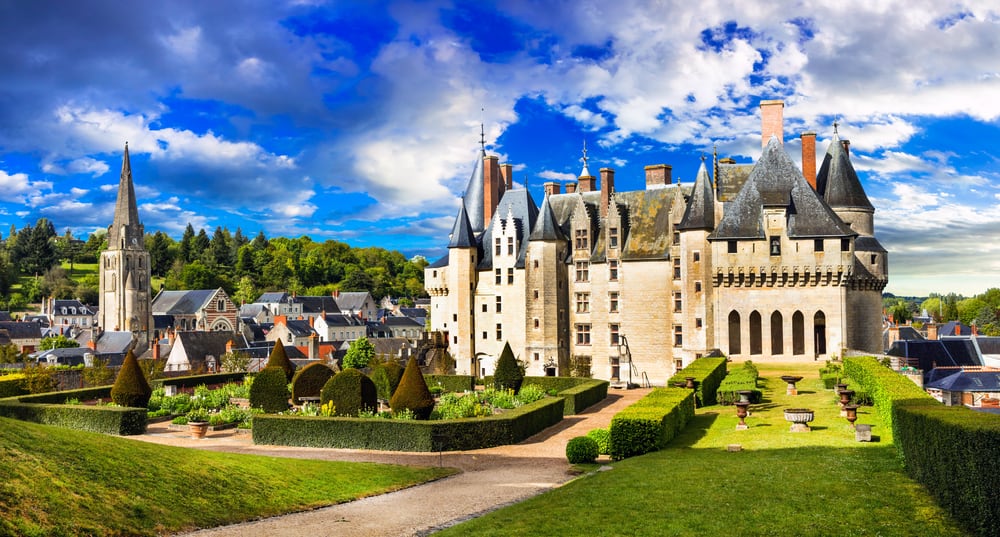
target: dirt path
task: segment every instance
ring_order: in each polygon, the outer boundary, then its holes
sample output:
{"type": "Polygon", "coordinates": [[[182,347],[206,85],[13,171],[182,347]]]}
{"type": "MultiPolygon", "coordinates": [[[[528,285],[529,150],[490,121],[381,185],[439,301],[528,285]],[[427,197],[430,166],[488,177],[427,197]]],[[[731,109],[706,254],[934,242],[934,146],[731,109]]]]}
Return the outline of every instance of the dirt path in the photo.
{"type": "Polygon", "coordinates": [[[151,425],[146,435],[131,438],[155,443],[219,451],[297,458],[389,463],[422,466],[441,465],[461,469],[462,473],[442,480],[391,493],[311,511],[189,533],[193,537],[270,537],[315,536],[361,537],[425,535],[439,529],[525,499],[558,486],[573,478],[564,454],[567,441],[594,428],[609,426],[612,416],[650,391],[642,390],[611,390],[607,399],[581,414],[564,418],[560,423],[516,445],[479,450],[439,454],[253,445],[249,436],[229,432],[211,433],[203,440],[191,440],[185,432],[172,431],[164,425],[151,425]]]}

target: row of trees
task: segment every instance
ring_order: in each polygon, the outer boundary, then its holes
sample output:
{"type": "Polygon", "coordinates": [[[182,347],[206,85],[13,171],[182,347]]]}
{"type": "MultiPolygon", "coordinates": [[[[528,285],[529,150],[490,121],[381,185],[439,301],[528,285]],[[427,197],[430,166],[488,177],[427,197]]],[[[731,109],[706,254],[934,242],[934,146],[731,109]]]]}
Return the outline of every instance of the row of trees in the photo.
{"type": "MultiPolygon", "coordinates": [[[[174,290],[223,288],[238,302],[253,302],[263,291],[282,290],[311,295],[325,295],[335,291],[370,291],[375,297],[391,296],[409,299],[425,296],[423,288],[423,270],[427,263],[422,257],[407,260],[401,253],[376,247],[354,248],[345,243],[333,240],[318,243],[306,236],[295,238],[277,237],[269,239],[262,231],[251,239],[238,228],[233,234],[226,227],[217,227],[211,237],[204,228],[197,231],[189,223],[179,242],[161,231],[146,234],[145,243],[153,276],[164,278],[164,288],[174,290]]],[[[19,230],[13,226],[0,247],[0,309],[19,310],[46,297],[77,298],[88,304],[97,304],[99,280],[95,274],[73,279],[68,271],[59,265],[62,260],[71,265],[97,263],[101,252],[107,248],[105,231],[101,230],[88,236],[86,242],[75,238],[68,231],[60,237],[51,222],[44,218],[19,230]],[[22,286],[16,294],[11,289],[19,280],[22,286]]]]}
{"type": "Polygon", "coordinates": [[[933,293],[925,299],[890,297],[886,299],[886,311],[897,322],[901,323],[912,320],[916,315],[922,315],[924,311],[936,322],[959,321],[964,324],[976,326],[980,334],[1000,337],[1000,288],[991,288],[983,293],[968,298],[952,293],[945,295],[933,293]]]}

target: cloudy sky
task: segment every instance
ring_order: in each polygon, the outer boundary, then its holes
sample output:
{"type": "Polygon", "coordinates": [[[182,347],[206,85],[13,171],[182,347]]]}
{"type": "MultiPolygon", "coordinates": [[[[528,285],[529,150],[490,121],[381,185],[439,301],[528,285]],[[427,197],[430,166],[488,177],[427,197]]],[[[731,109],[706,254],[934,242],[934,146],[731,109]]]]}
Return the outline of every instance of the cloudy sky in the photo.
{"type": "Polygon", "coordinates": [[[581,145],[587,141],[592,169],[615,167],[618,190],[642,188],[644,165],[668,163],[683,182],[692,182],[701,154],[713,151],[748,162],[760,156],[759,100],[784,98],[786,147],[798,159],[798,133],[817,131],[819,151],[825,151],[836,120],[876,210],[876,234],[890,252],[890,293],[922,295],[932,291],[972,294],[1000,284],[1000,10],[992,1],[951,2],[911,0],[812,2],[639,1],[365,2],[55,2],[0,0],[0,231],[48,217],[60,231],[83,235],[110,223],[124,144],[128,140],[142,219],[148,231],[162,230],[177,238],[185,226],[242,228],[243,233],[333,238],[357,245],[377,245],[432,257],[440,254],[477,154],[482,122],[488,151],[515,165],[515,177],[540,203],[542,182],[578,176],[581,145]]]}

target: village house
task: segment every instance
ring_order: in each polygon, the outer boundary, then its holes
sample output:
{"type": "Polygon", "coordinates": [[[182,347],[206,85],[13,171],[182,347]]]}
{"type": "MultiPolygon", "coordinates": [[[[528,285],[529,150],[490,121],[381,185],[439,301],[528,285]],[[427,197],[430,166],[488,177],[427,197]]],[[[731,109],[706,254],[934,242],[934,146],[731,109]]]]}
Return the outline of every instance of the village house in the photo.
{"type": "Polygon", "coordinates": [[[161,331],[168,329],[183,331],[215,331],[236,332],[238,309],[223,289],[219,288],[214,290],[183,290],[177,291],[161,290],[152,300],[152,309],[155,326],[161,331]]]}

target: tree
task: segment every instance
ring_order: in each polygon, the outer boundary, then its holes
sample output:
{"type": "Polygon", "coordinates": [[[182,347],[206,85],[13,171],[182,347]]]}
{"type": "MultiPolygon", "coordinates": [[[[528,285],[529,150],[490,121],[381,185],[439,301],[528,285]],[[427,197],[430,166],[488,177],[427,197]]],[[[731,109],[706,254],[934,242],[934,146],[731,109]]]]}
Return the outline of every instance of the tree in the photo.
{"type": "Polygon", "coordinates": [[[434,406],[434,399],[428,388],[422,373],[416,361],[416,357],[411,356],[404,371],[401,379],[395,391],[390,400],[390,406],[395,413],[405,410],[412,411],[416,419],[424,420],[429,418],[434,406]]]}
{"type": "Polygon", "coordinates": [[[209,250],[211,242],[205,230],[202,228],[194,238],[191,243],[191,258],[192,260],[200,258],[203,254],[209,250]]]}
{"type": "Polygon", "coordinates": [[[964,324],[971,325],[984,307],[988,305],[982,300],[978,298],[968,298],[957,302],[958,320],[964,324]]]}
{"type": "Polygon", "coordinates": [[[231,373],[247,371],[248,368],[251,361],[251,358],[246,352],[234,351],[225,353],[221,358],[220,361],[222,371],[231,373]]]}
{"type": "Polygon", "coordinates": [[[60,266],[53,266],[44,273],[40,286],[40,291],[42,296],[60,299],[69,299],[74,297],[75,293],[76,284],[69,276],[68,272],[60,266]]]}
{"type": "Polygon", "coordinates": [[[240,304],[253,303],[259,294],[250,276],[242,276],[239,280],[237,284],[235,293],[233,295],[233,299],[235,303],[240,304]]]}
{"type": "Polygon", "coordinates": [[[0,363],[6,364],[19,363],[24,362],[26,357],[25,353],[22,353],[18,346],[12,343],[7,343],[9,344],[0,345],[0,363]]]}
{"type": "Polygon", "coordinates": [[[164,276],[170,268],[173,261],[170,251],[172,240],[166,234],[161,231],[157,231],[149,240],[147,246],[150,256],[150,268],[153,275],[160,276],[164,276]]]}
{"type": "Polygon", "coordinates": [[[191,261],[195,256],[192,251],[195,234],[193,227],[189,221],[184,231],[179,246],[179,253],[180,261],[185,263],[191,261]]]}
{"type": "Polygon", "coordinates": [[[129,350],[119,371],[111,391],[111,399],[120,406],[142,408],[147,407],[152,391],[145,377],[132,350],[129,350]]]}
{"type": "Polygon", "coordinates": [[[228,230],[218,225],[210,242],[209,251],[216,264],[222,266],[232,266],[234,263],[232,245],[233,240],[228,231],[228,230]]]}
{"type": "Polygon", "coordinates": [[[21,270],[26,274],[41,274],[59,262],[53,239],[56,237],[55,227],[47,218],[40,218],[36,223],[35,227],[30,229],[21,260],[21,270]]]}
{"type": "Polygon", "coordinates": [[[283,343],[279,339],[275,341],[275,345],[271,352],[267,363],[265,367],[276,367],[280,368],[286,373],[287,381],[290,382],[294,375],[296,367],[290,360],[285,352],[283,343]]]}
{"type": "Polygon", "coordinates": [[[524,372],[515,358],[509,343],[506,343],[498,359],[494,376],[494,384],[497,390],[513,390],[515,394],[519,391],[524,378],[524,372]]]}
{"type": "Polygon", "coordinates": [[[352,342],[343,359],[343,367],[361,369],[367,367],[375,355],[375,347],[366,337],[362,337],[352,342]]]}
{"type": "Polygon", "coordinates": [[[79,342],[69,338],[62,334],[59,335],[46,337],[41,340],[39,346],[39,350],[49,350],[59,348],[75,348],[79,347],[79,342]]]}
{"type": "Polygon", "coordinates": [[[114,377],[114,371],[108,367],[108,360],[94,356],[91,367],[85,368],[82,373],[84,380],[88,386],[104,386],[111,382],[114,377]]]}
{"type": "Polygon", "coordinates": [[[888,313],[896,324],[900,325],[904,324],[908,321],[912,320],[912,315],[908,303],[902,299],[899,299],[888,309],[888,313]]]}
{"type": "Polygon", "coordinates": [[[360,268],[355,268],[353,271],[349,270],[346,277],[341,282],[341,290],[346,291],[364,291],[373,292],[375,288],[375,282],[369,273],[360,268]]]}

